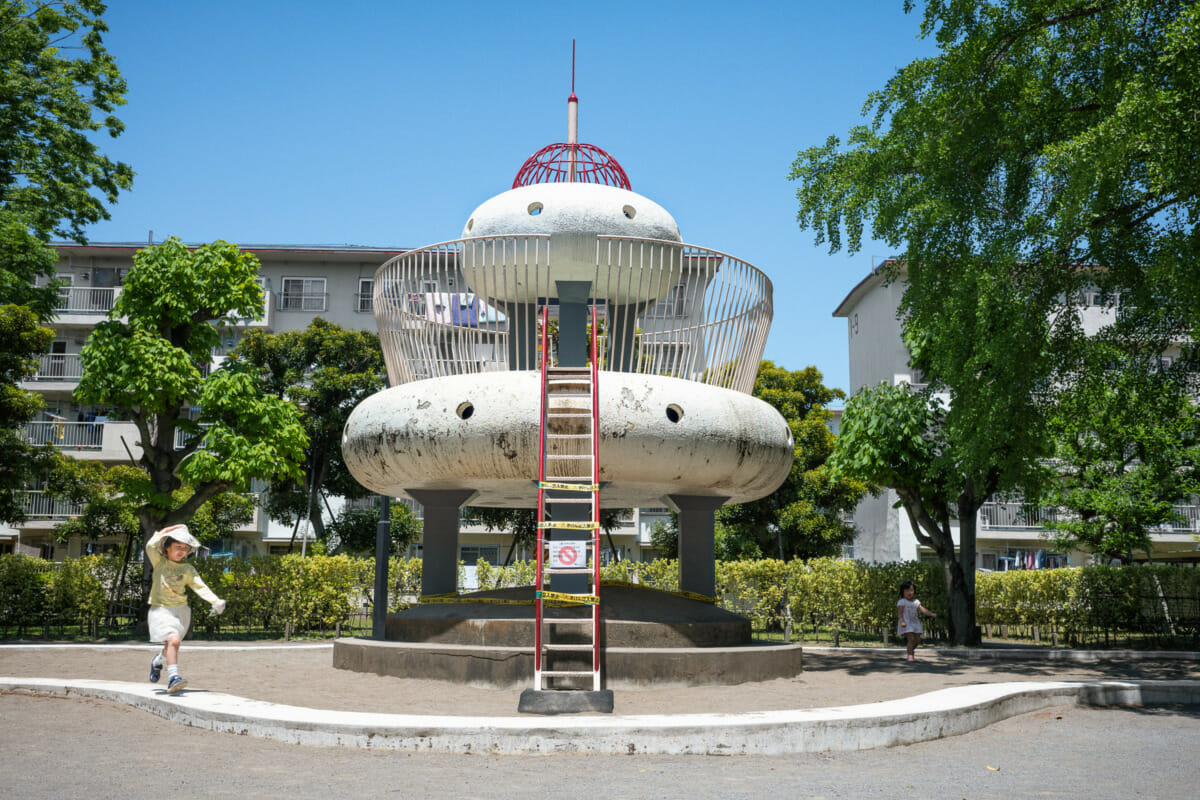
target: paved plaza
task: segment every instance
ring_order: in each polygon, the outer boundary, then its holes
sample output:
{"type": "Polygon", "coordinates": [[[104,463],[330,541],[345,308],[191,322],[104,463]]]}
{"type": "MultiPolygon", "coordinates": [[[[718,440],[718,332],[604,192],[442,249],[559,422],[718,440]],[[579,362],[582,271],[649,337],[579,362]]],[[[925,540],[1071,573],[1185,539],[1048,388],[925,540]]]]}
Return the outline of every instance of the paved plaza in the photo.
{"type": "MultiPolygon", "coordinates": [[[[775,755],[580,754],[534,755],[456,754],[288,744],[281,741],[189,727],[183,711],[175,717],[79,690],[65,697],[6,692],[0,695],[1,781],[9,797],[150,797],[178,791],[205,797],[557,797],[602,792],[604,797],[756,797],[779,790],[791,797],[1192,797],[1200,771],[1193,755],[1200,750],[1200,714],[1194,702],[1200,663],[1194,654],[1109,654],[1103,661],[1083,652],[1074,660],[1049,660],[1048,652],[984,653],[985,658],[966,658],[961,652],[924,650],[915,666],[905,663],[900,650],[809,649],[804,673],[795,679],[737,686],[616,692],[614,715],[547,718],[516,714],[518,690],[501,691],[332,670],[330,644],[236,646],[187,643],[180,660],[192,686],[174,701],[185,710],[221,695],[318,711],[469,719],[486,717],[479,729],[527,729],[531,738],[582,725],[612,724],[616,719],[667,720],[690,716],[778,719],[780,714],[821,713],[864,704],[869,711],[928,695],[997,691],[999,684],[1102,683],[1191,686],[1191,700],[1131,708],[1097,708],[1064,696],[1032,712],[1017,713],[963,734],[857,752],[797,752],[775,755]]],[[[36,647],[0,646],[0,678],[8,682],[39,678],[65,685],[120,683],[129,693],[155,694],[143,673],[153,649],[147,645],[36,647]]]]}

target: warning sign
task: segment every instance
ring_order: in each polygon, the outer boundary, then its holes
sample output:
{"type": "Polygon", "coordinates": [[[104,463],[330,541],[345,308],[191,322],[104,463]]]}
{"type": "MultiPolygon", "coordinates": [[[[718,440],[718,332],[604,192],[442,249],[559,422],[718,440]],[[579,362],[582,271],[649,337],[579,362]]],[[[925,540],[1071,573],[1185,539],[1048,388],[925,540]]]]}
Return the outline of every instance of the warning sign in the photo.
{"type": "Polygon", "coordinates": [[[550,541],[549,546],[550,555],[549,564],[550,569],[564,569],[586,567],[586,543],[582,541],[550,541]]]}

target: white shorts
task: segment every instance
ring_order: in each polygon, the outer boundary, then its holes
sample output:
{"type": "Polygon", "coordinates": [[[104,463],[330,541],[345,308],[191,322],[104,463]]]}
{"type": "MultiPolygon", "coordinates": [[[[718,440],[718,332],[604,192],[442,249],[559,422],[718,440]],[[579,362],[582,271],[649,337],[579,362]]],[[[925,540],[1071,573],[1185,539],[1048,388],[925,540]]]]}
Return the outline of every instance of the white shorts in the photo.
{"type": "Polygon", "coordinates": [[[185,605],[176,607],[150,606],[148,619],[150,642],[166,642],[170,634],[175,634],[181,641],[185,636],[191,621],[191,608],[185,605]]]}

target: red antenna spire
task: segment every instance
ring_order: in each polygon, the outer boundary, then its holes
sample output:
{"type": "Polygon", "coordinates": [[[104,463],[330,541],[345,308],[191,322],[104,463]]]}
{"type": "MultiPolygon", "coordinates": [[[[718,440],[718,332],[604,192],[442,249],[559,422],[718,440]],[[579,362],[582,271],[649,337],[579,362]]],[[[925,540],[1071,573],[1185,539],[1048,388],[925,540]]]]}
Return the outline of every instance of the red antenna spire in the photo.
{"type": "Polygon", "coordinates": [[[577,101],[577,98],[575,94],[575,41],[573,38],[572,43],[572,57],[571,80],[571,95],[569,99],[569,103],[572,100],[577,101]]]}
{"type": "Polygon", "coordinates": [[[541,183],[582,182],[606,185],[630,190],[631,186],[627,175],[619,163],[609,154],[596,146],[578,142],[578,98],[575,93],[575,39],[572,43],[572,88],[568,103],[568,141],[547,145],[528,158],[513,181],[512,189],[541,183]]]}

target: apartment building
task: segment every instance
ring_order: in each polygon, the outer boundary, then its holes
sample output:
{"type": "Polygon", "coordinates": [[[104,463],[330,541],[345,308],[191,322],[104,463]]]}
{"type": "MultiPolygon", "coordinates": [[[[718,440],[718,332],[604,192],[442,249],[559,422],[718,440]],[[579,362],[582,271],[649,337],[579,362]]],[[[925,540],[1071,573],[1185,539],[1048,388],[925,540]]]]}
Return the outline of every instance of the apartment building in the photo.
{"type": "MultiPolygon", "coordinates": [[[[93,327],[107,318],[140,245],[128,243],[95,243],[86,245],[58,244],[58,277],[62,282],[60,311],[52,324],[56,336],[48,352],[40,357],[39,370],[21,387],[41,394],[45,402],[44,414],[26,426],[25,435],[31,443],[47,443],[71,457],[96,460],[107,464],[128,463],[141,455],[136,428],[112,409],[77,403],[72,395],[81,375],[80,353],[93,327]]],[[[405,250],[356,246],[296,246],[248,245],[241,248],[260,259],[260,281],[264,291],[263,318],[237,322],[213,355],[215,367],[246,331],[257,327],[272,333],[305,328],[317,316],[350,329],[377,330],[373,310],[374,277],[379,266],[405,250]]],[[[118,546],[114,540],[55,542],[54,529],[66,519],[79,514],[80,508],[50,498],[34,485],[26,494],[26,521],[16,526],[0,526],[0,553],[17,552],[54,559],[108,551],[118,546]]],[[[292,540],[292,527],[271,522],[257,507],[253,520],[230,541],[221,542],[217,549],[240,556],[287,551],[292,540]]],[[[622,558],[652,557],[649,533],[654,522],[668,517],[666,509],[638,509],[612,537],[622,558]]],[[[501,564],[508,553],[510,537],[467,522],[460,536],[461,559],[470,565],[480,558],[501,564]]],[[[430,307],[453,301],[454,286],[432,283],[422,288],[432,298],[430,307]]],[[[338,511],[340,501],[331,498],[331,508],[338,511]]]]}
{"type": "MultiPolygon", "coordinates": [[[[902,280],[888,283],[881,267],[875,268],[854,287],[833,312],[833,316],[847,320],[851,394],[879,383],[922,385],[924,379],[910,368],[910,353],[903,342],[898,310],[905,286],[902,280]]],[[[1087,564],[1091,554],[1080,552],[1051,552],[1042,523],[1056,518],[1057,509],[1016,502],[988,502],[979,512],[977,522],[977,568],[1000,571],[1007,569],[1087,564]]],[[[919,545],[895,492],[888,489],[877,496],[862,499],[853,516],[857,532],[851,555],[871,563],[934,558],[933,552],[919,545]]],[[[1183,501],[1175,508],[1186,521],[1154,532],[1152,556],[1157,561],[1200,562],[1200,546],[1195,538],[1200,532],[1200,506],[1183,501]]],[[[1084,291],[1077,305],[1084,333],[1093,334],[1112,321],[1115,306],[1103,303],[1099,291],[1084,291]]],[[[1180,342],[1161,356],[1165,363],[1179,355],[1180,342]]],[[[953,531],[957,543],[958,527],[954,524],[953,531]]]]}

